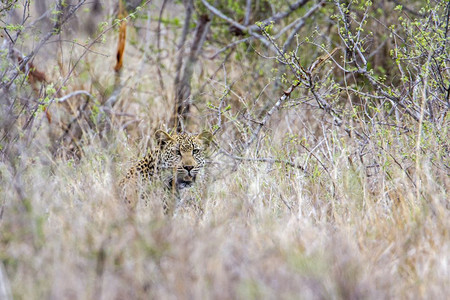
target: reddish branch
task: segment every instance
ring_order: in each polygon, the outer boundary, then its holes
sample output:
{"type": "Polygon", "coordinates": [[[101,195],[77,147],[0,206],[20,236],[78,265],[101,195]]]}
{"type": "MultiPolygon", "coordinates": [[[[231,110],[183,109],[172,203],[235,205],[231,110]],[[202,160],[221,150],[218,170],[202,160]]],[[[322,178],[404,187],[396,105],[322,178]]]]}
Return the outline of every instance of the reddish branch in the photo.
{"type": "Polygon", "coordinates": [[[123,57],[126,41],[126,29],[127,25],[126,21],[125,21],[121,19],[126,18],[127,14],[127,13],[123,5],[121,0],[119,0],[119,11],[118,18],[122,20],[120,25],[119,32],[119,37],[116,58],[117,56],[117,62],[114,68],[114,69],[116,73],[120,71],[122,67],[123,63],[123,57]]]}

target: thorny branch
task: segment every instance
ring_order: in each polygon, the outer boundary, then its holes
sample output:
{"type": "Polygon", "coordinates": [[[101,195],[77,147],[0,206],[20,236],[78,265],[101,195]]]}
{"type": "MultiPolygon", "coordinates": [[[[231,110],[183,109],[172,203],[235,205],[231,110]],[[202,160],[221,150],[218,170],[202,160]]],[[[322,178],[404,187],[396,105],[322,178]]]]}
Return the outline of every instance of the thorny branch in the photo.
{"type": "Polygon", "coordinates": [[[266,114],[261,122],[258,123],[258,126],[254,130],[249,140],[245,143],[244,148],[245,149],[247,149],[254,141],[258,136],[261,130],[266,124],[269,120],[275,111],[277,111],[281,106],[290,96],[294,89],[300,85],[301,81],[297,81],[297,82],[291,85],[288,90],[284,91],[284,93],[266,114]]]}
{"type": "Polygon", "coordinates": [[[299,169],[304,172],[306,172],[305,168],[301,165],[300,164],[285,160],[278,159],[272,158],[253,158],[237,156],[227,152],[227,151],[222,148],[219,151],[219,152],[233,159],[241,161],[247,161],[273,163],[279,163],[283,164],[299,169]]]}
{"type": "MultiPolygon", "coordinates": [[[[56,89],[54,95],[47,100],[46,113],[54,102],[63,102],[72,97],[79,95],[86,95],[88,99],[79,114],[71,123],[71,124],[81,116],[82,111],[86,108],[89,101],[93,97],[88,91],[76,91],[60,98],[56,98],[66,83],[71,77],[72,74],[79,63],[86,54],[90,52],[91,47],[95,44],[109,31],[119,24],[120,23],[115,23],[105,29],[87,45],[83,45],[84,51],[72,65],[68,73],[56,89]]],[[[20,66],[31,66],[31,60],[48,41],[51,37],[62,30],[62,26],[73,16],[86,1],[87,0],[81,0],[78,4],[73,6],[69,6],[63,13],[58,14],[59,18],[55,22],[51,31],[47,33],[38,45],[33,49],[29,55],[24,58],[19,57],[20,66]]],[[[99,108],[101,113],[98,116],[99,118],[110,112],[112,107],[118,98],[118,92],[114,91],[110,98],[99,108]]],[[[9,81],[2,82],[1,88],[7,92],[9,87],[23,70],[16,68],[14,75],[9,81]]],[[[30,123],[31,124],[34,119],[35,113],[42,103],[38,101],[32,110],[30,116],[26,122],[23,129],[26,129],[30,123]]],[[[10,132],[6,130],[2,139],[3,140],[10,132]]],[[[128,16],[120,20],[123,22],[132,17],[128,16]]],[[[28,72],[33,72],[32,67],[24,69],[28,72]]],[[[141,5],[145,5],[151,0],[148,0],[141,5]]],[[[62,7],[61,0],[58,5],[58,7],[62,7]]],[[[16,140],[18,135],[17,133],[15,137],[11,140],[16,140]]],[[[16,51],[11,45],[11,51],[16,51]]],[[[16,122],[18,118],[16,118],[11,122],[16,122]]],[[[21,115],[23,112],[19,112],[17,116],[21,115]]],[[[37,133],[37,129],[33,135],[37,133]]]]}
{"type": "MultiPolygon", "coordinates": [[[[81,0],[80,2],[69,9],[68,13],[64,14],[60,13],[54,23],[52,30],[46,34],[28,55],[24,57],[22,61],[16,69],[16,71],[11,75],[9,80],[5,81],[0,84],[0,89],[7,90],[21,72],[21,71],[31,60],[48,41],[51,37],[55,36],[55,32],[60,32],[62,27],[75,13],[87,0],[81,0]]],[[[57,7],[62,7],[63,0],[59,0],[57,7]]]]}
{"type": "Polygon", "coordinates": [[[305,13],[305,15],[300,18],[296,21],[297,23],[287,39],[283,46],[283,52],[286,52],[290,45],[294,39],[295,36],[305,24],[306,19],[308,18],[322,6],[323,6],[324,2],[323,0],[312,7],[309,11],[305,13]]]}
{"type": "MultiPolygon", "coordinates": [[[[419,122],[421,114],[420,115],[421,108],[417,103],[408,100],[408,93],[399,93],[396,88],[387,86],[381,81],[376,79],[368,69],[368,61],[364,54],[364,50],[361,41],[361,30],[354,34],[352,31],[349,18],[347,11],[348,8],[338,0],[334,0],[335,5],[340,16],[342,26],[344,30],[337,30],[341,36],[341,39],[345,46],[348,57],[349,63],[356,66],[356,71],[350,72],[359,74],[366,78],[372,87],[381,95],[392,103],[395,109],[401,108],[405,112],[417,122],[419,122]]],[[[368,11],[366,10],[359,23],[358,23],[361,27],[368,15],[368,11]]],[[[429,111],[425,110],[423,113],[428,118],[432,118],[429,111]]],[[[422,51],[426,54],[428,50],[422,47],[422,51]]],[[[438,82],[441,82],[438,77],[438,82]]]]}
{"type": "MultiPolygon", "coordinates": [[[[296,87],[302,84],[308,89],[310,90],[314,97],[320,108],[333,117],[335,124],[340,128],[343,124],[342,117],[334,110],[332,106],[325,101],[315,89],[315,81],[313,75],[314,71],[330,58],[339,48],[335,48],[334,50],[319,57],[313,62],[307,70],[301,66],[298,59],[295,56],[287,57],[284,51],[280,49],[273,39],[267,32],[263,26],[260,28],[265,36],[278,52],[279,56],[277,58],[280,62],[288,65],[291,69],[297,78],[297,82],[292,85],[279,99],[274,105],[266,114],[261,122],[259,122],[251,137],[244,146],[246,150],[253,142],[259,134],[261,130],[266,124],[274,112],[279,109],[282,104],[286,101],[296,87]]],[[[354,129],[351,129],[344,125],[344,129],[350,137],[353,131],[360,139],[364,139],[364,136],[354,129]]]]}

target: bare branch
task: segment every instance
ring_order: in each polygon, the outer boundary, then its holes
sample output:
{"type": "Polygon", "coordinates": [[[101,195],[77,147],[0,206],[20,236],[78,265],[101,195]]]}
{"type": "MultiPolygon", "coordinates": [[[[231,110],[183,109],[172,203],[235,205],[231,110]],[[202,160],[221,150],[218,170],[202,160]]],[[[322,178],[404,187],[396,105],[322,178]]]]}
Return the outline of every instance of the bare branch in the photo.
{"type": "Polygon", "coordinates": [[[244,147],[244,149],[246,149],[252,144],[259,134],[259,133],[269,120],[275,111],[277,111],[281,106],[290,96],[294,89],[299,86],[301,82],[297,81],[289,87],[289,89],[285,91],[284,92],[283,94],[279,99],[266,114],[261,122],[259,122],[251,137],[246,143],[244,147]]]}
{"type": "MultiPolygon", "coordinates": [[[[77,4],[72,7],[67,14],[59,14],[57,19],[54,24],[52,30],[45,35],[30,53],[25,57],[23,59],[16,70],[12,75],[10,80],[0,83],[0,89],[8,89],[20,73],[22,68],[34,57],[47,42],[49,39],[55,35],[55,32],[59,32],[63,24],[69,20],[74,14],[87,0],[82,0],[77,4]]],[[[62,0],[60,0],[58,5],[62,6],[62,0]]]]}
{"type": "Polygon", "coordinates": [[[305,24],[305,20],[311,16],[314,12],[324,4],[324,1],[322,1],[312,7],[309,11],[305,13],[305,15],[297,20],[296,22],[298,22],[289,36],[283,46],[283,52],[286,52],[293,40],[295,36],[298,32],[304,25],[305,24]]]}
{"type": "Polygon", "coordinates": [[[251,12],[252,0],[246,0],[246,12],[244,20],[244,26],[248,26],[250,19],[251,12]]]}
{"type": "MultiPolygon", "coordinates": [[[[272,47],[270,43],[266,40],[265,41],[264,37],[257,33],[253,32],[254,31],[249,29],[252,26],[248,27],[244,26],[239,23],[228,17],[223,13],[219,10],[207,2],[207,0],[202,0],[202,2],[213,14],[226,21],[230,24],[243,31],[244,32],[248,32],[250,35],[259,40],[266,46],[270,48],[272,47]]],[[[257,25],[255,29],[259,28],[257,27],[257,25]]]]}
{"type": "Polygon", "coordinates": [[[78,90],[80,91],[75,91],[64,96],[60,98],[55,99],[55,101],[59,103],[64,102],[69,99],[69,98],[74,97],[78,95],[85,95],[91,98],[93,98],[93,97],[88,91],[82,90],[78,90]]]}
{"type": "Polygon", "coordinates": [[[402,10],[404,10],[411,14],[412,14],[418,17],[423,18],[425,17],[425,15],[418,12],[408,7],[404,4],[397,0],[389,0],[387,1],[392,2],[396,4],[396,5],[400,5],[402,6],[402,10]]]}
{"type": "Polygon", "coordinates": [[[279,163],[287,165],[292,167],[297,168],[306,173],[306,172],[305,168],[301,165],[300,164],[285,160],[278,159],[272,158],[260,158],[262,157],[254,158],[250,158],[238,156],[232,154],[228,152],[221,148],[219,152],[233,159],[241,161],[265,162],[268,163],[279,163]]]}
{"type": "MultiPolygon", "coordinates": [[[[289,5],[289,9],[287,11],[278,13],[265,20],[261,21],[264,24],[268,24],[272,22],[277,22],[287,17],[299,8],[303,6],[309,2],[311,0],[300,0],[291,5],[289,5]]],[[[252,25],[248,27],[248,30],[256,30],[259,28],[258,25],[252,25]]]]}
{"type": "Polygon", "coordinates": [[[231,48],[232,48],[241,43],[249,41],[252,37],[246,37],[248,38],[241,39],[229,44],[226,46],[222,48],[215,53],[211,56],[208,57],[208,59],[214,59],[221,53],[231,48]]]}

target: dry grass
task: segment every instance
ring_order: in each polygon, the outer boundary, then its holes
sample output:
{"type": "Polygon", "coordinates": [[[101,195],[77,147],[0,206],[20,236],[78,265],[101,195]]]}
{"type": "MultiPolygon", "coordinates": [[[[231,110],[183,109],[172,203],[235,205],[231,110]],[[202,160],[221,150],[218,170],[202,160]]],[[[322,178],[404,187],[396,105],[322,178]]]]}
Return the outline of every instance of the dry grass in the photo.
{"type": "MultiPolygon", "coordinates": [[[[15,175],[2,163],[2,195],[4,206],[2,221],[1,258],[6,269],[15,298],[33,299],[44,298],[91,298],[101,299],[124,298],[326,298],[443,298],[448,292],[450,240],[449,235],[449,214],[446,190],[447,178],[431,172],[429,162],[424,161],[422,190],[425,196],[417,199],[414,192],[401,187],[412,185],[398,169],[394,182],[377,183],[382,190],[371,190],[364,169],[350,165],[345,154],[335,154],[329,171],[332,178],[323,173],[312,179],[301,172],[277,165],[249,162],[238,163],[235,170],[217,157],[206,193],[197,192],[192,199],[202,202],[203,214],[189,201],[175,218],[163,217],[159,202],[162,196],[161,190],[149,188],[147,207],[142,204],[135,217],[128,216],[116,195],[114,187],[121,172],[112,158],[121,162],[126,156],[115,151],[126,147],[120,139],[113,139],[105,148],[93,139],[84,157],[77,163],[48,158],[49,154],[31,146],[18,159],[19,169],[15,175]],[[335,196],[331,195],[330,179],[335,183],[335,196]],[[198,200],[195,195],[205,196],[198,200]]],[[[275,142],[270,149],[262,146],[261,151],[284,151],[275,142]]],[[[337,148],[336,152],[346,153],[349,149],[337,148]]]]}
{"type": "MultiPolygon", "coordinates": [[[[410,134],[399,134],[395,129],[373,126],[363,127],[371,138],[361,154],[361,147],[357,140],[349,138],[343,131],[324,122],[325,116],[293,107],[278,112],[269,123],[259,142],[242,154],[255,161],[237,161],[222,154],[217,149],[212,153],[206,186],[199,185],[185,194],[186,202],[175,217],[163,216],[161,202],[164,192],[157,183],[149,184],[135,215],[129,215],[118,197],[117,184],[133,160],[145,153],[153,132],[170,119],[172,90],[161,91],[155,76],[157,67],[140,50],[138,45],[127,44],[122,78],[124,85],[117,111],[128,115],[113,115],[110,130],[79,123],[82,138],[77,143],[83,155],[73,156],[73,150],[63,142],[55,153],[53,137],[61,135],[60,123],[72,115],[71,108],[55,104],[50,107],[54,122],[49,124],[44,113],[40,111],[33,132],[33,138],[21,137],[13,143],[11,155],[0,161],[1,196],[0,239],[0,281],[10,286],[14,299],[183,299],[278,298],[289,299],[367,299],[402,298],[444,299],[450,294],[450,208],[448,200],[449,175],[444,166],[448,157],[432,129],[423,134],[424,144],[417,163],[407,154],[416,154],[417,123],[409,122],[410,134]],[[307,167],[305,171],[278,163],[257,162],[258,157],[290,159],[307,167]]],[[[233,117],[242,103],[253,103],[267,82],[264,78],[247,76],[253,63],[245,60],[230,66],[226,74],[228,83],[239,80],[229,99],[232,108],[216,138],[221,147],[232,151],[245,132],[233,117]]],[[[87,55],[67,85],[67,93],[82,89],[88,90],[98,101],[113,89],[113,57],[102,60],[92,53],[87,55]]],[[[223,73],[213,80],[206,79],[219,67],[212,62],[206,62],[196,72],[205,75],[195,77],[194,88],[208,82],[201,99],[209,97],[215,106],[223,91],[223,73]]],[[[200,100],[194,113],[200,117],[192,125],[194,130],[216,124],[216,116],[200,100]]],[[[67,46],[69,57],[60,62],[60,76],[65,77],[72,59],[85,51],[67,46]]],[[[115,47],[115,35],[112,31],[95,50],[104,53],[115,47]]],[[[55,62],[49,58],[38,66],[56,81],[55,62]]],[[[171,70],[175,52],[167,53],[167,69],[171,70]]],[[[171,73],[163,72],[166,85],[171,86],[171,73]]],[[[70,105],[76,110],[79,97],[71,100],[70,105]]],[[[448,121],[440,134],[448,137],[448,121]]],[[[271,62],[260,67],[270,73],[271,62]]],[[[271,98],[270,90],[264,96],[271,98]]]]}

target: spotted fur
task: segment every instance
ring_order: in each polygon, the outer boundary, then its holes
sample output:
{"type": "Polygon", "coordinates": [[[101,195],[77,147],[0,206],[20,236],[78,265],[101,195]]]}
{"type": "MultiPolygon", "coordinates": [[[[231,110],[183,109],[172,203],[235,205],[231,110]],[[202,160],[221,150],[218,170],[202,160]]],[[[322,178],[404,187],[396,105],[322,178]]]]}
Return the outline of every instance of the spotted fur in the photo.
{"type": "Polygon", "coordinates": [[[129,169],[126,175],[120,183],[126,203],[130,208],[134,208],[137,202],[137,184],[138,180],[152,180],[156,176],[161,178],[167,189],[174,190],[178,193],[182,189],[192,186],[196,179],[198,174],[205,164],[205,151],[213,137],[210,132],[205,131],[200,134],[196,135],[184,133],[171,135],[164,131],[158,130],[155,135],[160,147],[150,152],[134,166],[129,169]]]}

